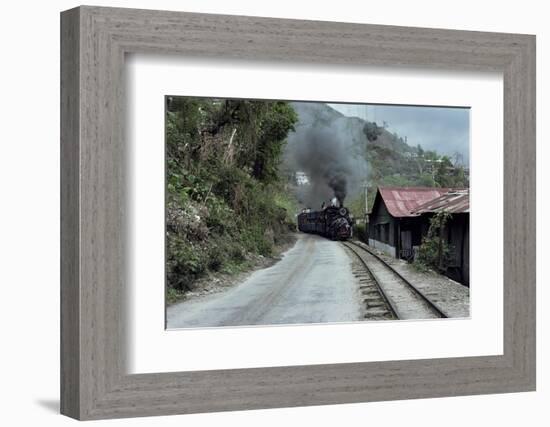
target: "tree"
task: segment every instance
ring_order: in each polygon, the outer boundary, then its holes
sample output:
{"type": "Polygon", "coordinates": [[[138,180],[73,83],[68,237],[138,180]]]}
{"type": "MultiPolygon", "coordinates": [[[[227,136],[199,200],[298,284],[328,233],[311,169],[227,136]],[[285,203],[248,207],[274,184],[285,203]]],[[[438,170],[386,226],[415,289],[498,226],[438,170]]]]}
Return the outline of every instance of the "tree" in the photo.
{"type": "Polygon", "coordinates": [[[197,153],[200,146],[200,136],[199,129],[202,123],[203,117],[201,107],[204,101],[194,98],[169,97],[166,102],[167,110],[166,136],[167,138],[167,156],[169,160],[177,161],[181,164],[188,163],[195,159],[197,153]]]}
{"type": "Polygon", "coordinates": [[[420,186],[429,187],[434,187],[436,186],[436,182],[434,180],[432,175],[428,173],[422,173],[422,174],[418,176],[418,178],[416,182],[416,185],[420,186]]]}
{"type": "Polygon", "coordinates": [[[434,179],[439,187],[455,187],[455,180],[453,175],[454,169],[452,164],[448,156],[443,156],[439,161],[435,171],[434,179]]]}
{"type": "Polygon", "coordinates": [[[381,134],[383,129],[379,127],[376,123],[377,122],[366,122],[366,123],[363,129],[363,133],[365,134],[368,141],[371,142],[375,141],[381,134]]]}
{"type": "Polygon", "coordinates": [[[289,132],[294,130],[294,126],[298,119],[297,115],[293,108],[286,102],[276,102],[271,104],[269,108],[262,118],[252,170],[253,177],[264,182],[272,182],[278,179],[278,168],[284,145],[289,132]]]}
{"type": "Polygon", "coordinates": [[[439,159],[439,157],[436,151],[432,150],[427,150],[423,153],[425,159],[431,161],[435,161],[439,159]]]}
{"type": "Polygon", "coordinates": [[[457,167],[455,167],[454,180],[455,180],[454,187],[464,188],[469,186],[468,180],[466,176],[464,168],[461,166],[457,167]]]}

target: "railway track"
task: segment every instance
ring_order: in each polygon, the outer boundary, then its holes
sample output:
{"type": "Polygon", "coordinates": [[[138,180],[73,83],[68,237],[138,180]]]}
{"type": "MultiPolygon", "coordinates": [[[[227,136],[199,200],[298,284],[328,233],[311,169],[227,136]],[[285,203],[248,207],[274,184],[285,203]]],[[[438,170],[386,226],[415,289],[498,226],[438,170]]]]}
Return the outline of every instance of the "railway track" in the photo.
{"type": "Polygon", "coordinates": [[[341,242],[347,248],[355,255],[363,267],[367,277],[361,276],[360,272],[353,272],[359,278],[366,308],[365,318],[398,319],[419,319],[442,318],[448,317],[446,313],[383,259],[368,249],[352,241],[341,242]]]}
{"type": "Polygon", "coordinates": [[[360,289],[365,307],[364,318],[371,320],[396,320],[398,317],[392,305],[388,300],[383,290],[379,285],[378,281],[371,271],[367,263],[364,261],[359,252],[348,244],[342,243],[356,258],[358,262],[353,268],[352,273],[359,279],[360,289]]]}

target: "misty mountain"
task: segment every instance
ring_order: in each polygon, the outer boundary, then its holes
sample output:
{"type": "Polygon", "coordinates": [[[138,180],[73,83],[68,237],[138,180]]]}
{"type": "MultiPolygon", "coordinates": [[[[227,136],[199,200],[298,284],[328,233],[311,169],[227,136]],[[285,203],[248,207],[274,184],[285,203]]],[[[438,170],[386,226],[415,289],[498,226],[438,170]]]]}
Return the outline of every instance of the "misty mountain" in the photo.
{"type": "MultiPolygon", "coordinates": [[[[380,185],[417,186],[441,186],[434,178],[436,174],[435,168],[439,167],[441,157],[434,151],[425,151],[417,146],[413,147],[407,144],[406,137],[391,132],[375,123],[356,117],[348,117],[324,103],[308,102],[293,102],[292,106],[299,116],[299,120],[295,127],[295,131],[289,134],[284,154],[284,167],[288,172],[304,171],[311,179],[310,185],[298,187],[298,198],[302,205],[315,207],[330,199],[344,197],[348,203],[356,201],[362,195],[365,184],[374,189],[380,185]],[[333,184],[335,176],[339,185],[337,189],[333,184]]],[[[454,173],[451,165],[447,164],[450,174],[454,173]]]]}
{"type": "Polygon", "coordinates": [[[374,125],[375,123],[364,120],[357,117],[351,117],[345,116],[328,105],[324,103],[308,102],[294,102],[290,104],[298,114],[300,120],[295,126],[296,131],[289,134],[288,143],[291,145],[299,141],[302,136],[312,128],[327,127],[333,128],[337,134],[338,133],[349,140],[351,146],[361,146],[366,149],[370,146],[374,146],[395,151],[399,153],[416,153],[418,148],[409,146],[401,136],[390,132],[383,128],[379,127],[380,133],[375,141],[368,141],[365,131],[366,124],[374,125]]]}

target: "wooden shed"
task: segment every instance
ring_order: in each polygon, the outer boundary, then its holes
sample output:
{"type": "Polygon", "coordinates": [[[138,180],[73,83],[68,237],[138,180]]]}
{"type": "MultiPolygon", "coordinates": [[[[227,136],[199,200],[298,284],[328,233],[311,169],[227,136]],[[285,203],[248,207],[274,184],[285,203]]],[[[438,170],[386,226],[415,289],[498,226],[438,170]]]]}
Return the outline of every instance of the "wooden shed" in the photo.
{"type": "Polygon", "coordinates": [[[368,241],[369,245],[394,257],[410,260],[414,259],[416,248],[422,243],[422,239],[428,232],[431,217],[440,210],[448,210],[452,215],[444,230],[446,242],[452,247],[452,261],[447,272],[448,276],[464,284],[469,285],[469,191],[465,189],[437,188],[425,187],[379,187],[376,194],[372,210],[368,216],[368,241]]]}
{"type": "Polygon", "coordinates": [[[422,236],[426,234],[429,226],[425,224],[419,214],[412,212],[416,208],[449,192],[450,188],[414,187],[379,187],[377,191],[372,209],[368,217],[369,224],[368,228],[370,245],[394,257],[408,259],[413,257],[413,247],[420,245],[422,236]]]}

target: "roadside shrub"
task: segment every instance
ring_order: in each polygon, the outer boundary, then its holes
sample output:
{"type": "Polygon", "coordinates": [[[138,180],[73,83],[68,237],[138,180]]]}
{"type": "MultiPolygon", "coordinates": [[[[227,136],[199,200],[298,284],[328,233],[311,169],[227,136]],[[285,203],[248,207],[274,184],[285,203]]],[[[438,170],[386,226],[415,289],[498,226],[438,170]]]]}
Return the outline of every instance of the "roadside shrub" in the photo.
{"type": "Polygon", "coordinates": [[[167,240],[167,276],[168,286],[181,290],[193,290],[193,281],[205,274],[207,267],[207,260],[202,249],[196,246],[174,234],[169,234],[167,240]]]}
{"type": "Polygon", "coordinates": [[[272,254],[273,249],[273,245],[264,238],[260,238],[257,243],[257,249],[259,254],[263,256],[268,256],[272,254]]]}
{"type": "Polygon", "coordinates": [[[226,259],[226,254],[223,248],[216,244],[210,247],[208,258],[208,269],[212,271],[219,271],[222,267],[226,259]]]}
{"type": "Polygon", "coordinates": [[[245,261],[245,255],[242,247],[238,245],[236,245],[231,248],[230,254],[231,260],[237,263],[241,263],[245,261]]]}

